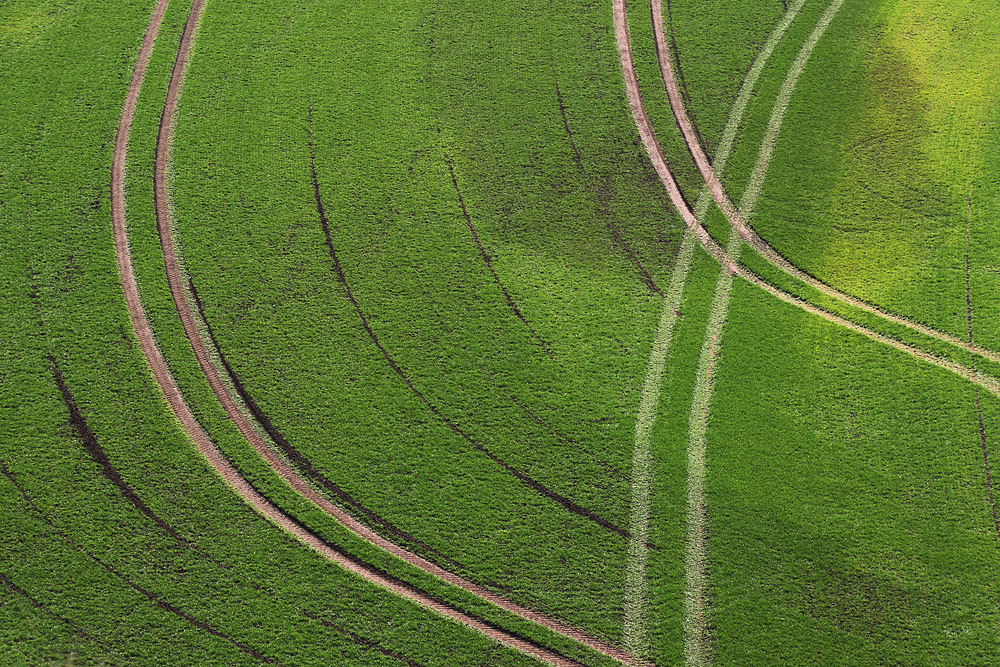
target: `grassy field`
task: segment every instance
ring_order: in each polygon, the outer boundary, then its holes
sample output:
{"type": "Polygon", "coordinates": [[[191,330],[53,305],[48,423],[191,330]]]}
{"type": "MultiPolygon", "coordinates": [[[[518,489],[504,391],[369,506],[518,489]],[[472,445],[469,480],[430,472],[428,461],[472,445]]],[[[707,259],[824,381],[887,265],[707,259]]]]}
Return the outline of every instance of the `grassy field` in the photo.
{"type": "MultiPolygon", "coordinates": [[[[188,303],[227,391],[267,445],[320,495],[430,566],[394,556],[295,489],[252,446],[205,379],[168,286],[153,193],[157,133],[191,0],[167,3],[131,125],[124,185],[129,252],[156,344],[193,418],[241,479],[299,529],[382,577],[573,666],[629,663],[583,646],[578,631],[654,665],[991,664],[999,624],[994,577],[1000,533],[992,482],[999,397],[972,382],[776,299],[726,271],[686,232],[636,129],[625,92],[610,0],[560,5],[524,1],[355,3],[208,0],[194,38],[169,150],[168,205],[188,303]],[[481,588],[463,590],[427,569],[433,564],[481,588]],[[531,612],[516,613],[483,599],[494,594],[531,612]]],[[[539,660],[340,568],[255,511],[203,458],[155,381],[125,305],[112,232],[109,187],[116,127],[154,1],[11,2],[0,5],[0,51],[5,57],[0,153],[0,425],[0,663],[12,665],[530,665],[539,660]]],[[[998,350],[995,235],[997,131],[996,8],[965,0],[669,1],[662,15],[687,110],[734,203],[755,178],[764,185],[747,212],[755,229],[789,261],[832,287],[964,341],[998,350]]],[[[627,25],[643,104],[685,199],[713,236],[757,275],[815,306],[964,368],[985,386],[1000,364],[805,287],[738,242],[708,196],[668,102],[655,49],[650,0],[627,5],[627,25]]]]}

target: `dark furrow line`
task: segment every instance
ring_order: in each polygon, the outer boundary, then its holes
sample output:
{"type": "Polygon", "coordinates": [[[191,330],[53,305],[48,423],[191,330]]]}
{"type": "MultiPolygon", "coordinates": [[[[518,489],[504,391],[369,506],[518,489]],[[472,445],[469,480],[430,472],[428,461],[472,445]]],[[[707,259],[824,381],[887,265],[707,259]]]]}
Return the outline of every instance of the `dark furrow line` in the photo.
{"type": "Polygon", "coordinates": [[[387,530],[391,534],[405,541],[409,542],[469,573],[470,569],[458,561],[446,555],[390,522],[366,506],[318,470],[310,460],[292,445],[250,394],[236,371],[232,367],[225,356],[205,313],[204,307],[193,281],[189,276],[188,284],[197,309],[206,327],[206,331],[219,359],[238,394],[254,418],[271,439],[296,466],[310,478],[339,499],[387,530]]]}
{"type": "Polygon", "coordinates": [[[499,382],[483,367],[477,363],[477,367],[487,380],[509,400],[517,406],[533,421],[564,443],[573,447],[582,453],[587,455],[591,460],[621,479],[626,479],[626,475],[619,469],[595,454],[592,449],[563,434],[539,416],[528,406],[511,393],[507,387],[499,382]]]}
{"type": "Polygon", "coordinates": [[[530,488],[561,505],[569,511],[627,539],[631,537],[630,533],[625,529],[554,491],[504,461],[483,445],[473,438],[450,419],[418,389],[403,371],[381,343],[364,314],[351,289],[333,243],[330,225],[322,201],[315,163],[315,154],[310,126],[309,146],[312,182],[317,209],[329,254],[338,280],[343,286],[345,294],[359,318],[364,329],[389,366],[419,400],[450,429],[473,447],[530,488]]]}
{"type": "MultiPolygon", "coordinates": [[[[478,234],[464,200],[456,175],[452,158],[442,145],[445,162],[448,168],[452,184],[469,230],[479,251],[480,257],[489,270],[506,300],[509,307],[528,329],[531,334],[549,356],[553,356],[554,352],[549,345],[528,322],[526,318],[503,283],[492,263],[492,258],[487,252],[478,234]]],[[[437,132],[440,136],[440,127],[437,132]]]]}
{"type": "Polygon", "coordinates": [[[76,634],[82,638],[96,643],[103,646],[107,646],[104,641],[88,633],[70,620],[62,616],[53,610],[23,589],[18,586],[7,576],[2,572],[0,572],[0,583],[3,583],[11,592],[24,598],[35,608],[52,617],[58,620],[73,630],[76,634]]]}
{"type": "Polygon", "coordinates": [[[87,549],[57,526],[41,509],[17,480],[12,471],[0,459],[0,471],[13,484],[27,504],[41,519],[49,527],[70,546],[83,554],[107,572],[122,581],[128,586],[145,597],[156,606],[178,617],[197,628],[226,641],[244,653],[267,664],[280,664],[276,660],[269,658],[258,651],[232,638],[209,624],[199,620],[175,606],[161,599],[158,595],[139,585],[87,549]]]}
{"type": "Polygon", "coordinates": [[[374,650],[386,656],[394,658],[411,667],[427,667],[422,663],[416,662],[403,654],[393,650],[385,648],[373,640],[358,635],[332,622],[315,615],[306,614],[313,620],[324,626],[349,636],[361,645],[374,650]]]}
{"type": "Polygon", "coordinates": [[[94,462],[99,466],[104,477],[114,485],[123,497],[173,539],[188,548],[193,550],[223,570],[230,568],[210,556],[189,540],[178,533],[169,523],[154,512],[141,498],[128,482],[124,480],[103,449],[79,408],[61,372],[60,366],[54,356],[48,355],[48,359],[52,366],[54,379],[60,391],[63,400],[70,414],[70,422],[80,438],[85,450],[94,462]]]}
{"type": "MultiPolygon", "coordinates": [[[[994,527],[998,540],[1000,540],[1000,518],[995,497],[986,431],[985,427],[979,385],[974,385],[974,391],[980,441],[980,448],[983,459],[984,471],[989,503],[991,508],[994,527]]],[[[971,348],[974,344],[973,317],[973,307],[971,297],[971,269],[970,264],[972,201],[971,194],[968,198],[968,208],[965,261],[965,292],[968,339],[970,347],[970,366],[975,374],[976,370],[975,355],[971,348]]]]}
{"type": "Polygon", "coordinates": [[[619,228],[615,222],[617,218],[611,210],[600,191],[593,182],[583,163],[582,158],[575,141],[575,137],[570,127],[565,105],[557,77],[555,83],[555,89],[564,129],[568,138],[574,154],[574,161],[588,185],[597,196],[599,206],[614,240],[625,252],[628,257],[639,271],[643,281],[652,292],[663,298],[664,294],[655,281],[653,277],[634,250],[621,233],[619,228]]]}

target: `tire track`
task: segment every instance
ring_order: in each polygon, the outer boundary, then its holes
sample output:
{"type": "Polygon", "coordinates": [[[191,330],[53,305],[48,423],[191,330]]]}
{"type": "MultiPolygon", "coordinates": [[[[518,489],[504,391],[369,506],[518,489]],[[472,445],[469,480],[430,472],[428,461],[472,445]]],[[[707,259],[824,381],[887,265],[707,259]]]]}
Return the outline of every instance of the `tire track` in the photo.
{"type": "Polygon", "coordinates": [[[507,463],[465,431],[443,413],[409,378],[382,344],[356,299],[348,282],[334,245],[329,221],[323,205],[316,169],[312,138],[310,129],[309,142],[313,191],[326,245],[333,264],[335,274],[369,338],[393,371],[421,403],[427,408],[452,431],[474,448],[531,489],[561,505],[567,510],[627,539],[631,536],[627,530],[564,496],[552,490],[517,468],[507,463]]]}
{"type": "MultiPolygon", "coordinates": [[[[712,631],[709,618],[711,604],[708,586],[708,509],[704,495],[706,472],[707,433],[713,389],[714,371],[722,342],[733,278],[732,274],[723,267],[718,277],[697,371],[695,390],[689,418],[687,509],[688,531],[685,559],[684,651],[686,664],[693,667],[706,667],[712,664],[712,631]]],[[[830,5],[832,10],[823,15],[790,67],[777,97],[752,171],[739,206],[740,213],[746,218],[752,215],[764,183],[777,138],[798,79],[813,51],[842,2],[835,0],[830,5]]],[[[740,236],[731,231],[726,250],[737,262],[742,248],[740,236]]]]}
{"type": "MultiPolygon", "coordinates": [[[[129,131],[143,77],[167,0],[159,0],[140,50],[116,136],[111,178],[113,231],[122,286],[132,325],[157,384],[184,430],[213,469],[256,511],[337,565],[367,581],[540,660],[559,666],[575,666],[577,662],[449,605],[323,541],[257,491],[224,457],[192,415],[162,357],[143,309],[131,261],[124,212],[124,172],[129,131]]],[[[170,228],[166,179],[171,129],[194,31],[204,6],[204,0],[194,0],[184,30],[173,68],[159,128],[154,166],[154,195],[158,229],[169,284],[182,324],[200,365],[219,401],[253,447],[291,487],[320,507],[357,536],[416,567],[497,606],[626,664],[637,664],[628,653],[548,617],[526,609],[391,543],[316,492],[266,445],[239,410],[211,362],[184,295],[181,275],[170,228]]]]}
{"type": "MultiPolygon", "coordinates": [[[[616,37],[630,109],[642,141],[674,207],[688,228],[706,251],[727,270],[784,302],[865,336],[870,339],[960,376],[1000,397],[1000,383],[995,378],[979,373],[974,373],[967,367],[929,353],[824,310],[771,284],[731,258],[700,223],[680,190],[666,161],[642,101],[629,43],[625,0],[612,0],[616,37]]],[[[968,345],[963,343],[963,349],[968,349],[968,345]]]]}
{"type": "MultiPolygon", "coordinates": [[[[632,528],[635,535],[648,535],[651,474],[651,435],[660,403],[661,385],[684,281],[690,266],[694,243],[694,235],[685,228],[681,254],[671,285],[671,298],[664,302],[660,321],[651,350],[636,420],[633,465],[632,528]]],[[[737,132],[761,73],[776,47],[803,5],[805,0],[797,0],[792,7],[779,22],[755,58],[742,83],[728,116],[716,154],[716,163],[719,173],[723,172],[735,142],[737,132]]],[[[626,578],[625,601],[626,605],[625,624],[626,647],[636,654],[643,654],[649,649],[646,622],[648,611],[647,553],[640,540],[634,540],[630,547],[626,578]]],[[[696,204],[695,217],[701,225],[711,200],[710,193],[703,187],[696,204]]],[[[700,507],[703,503],[695,502],[694,507],[700,507]]]]}
{"type": "Polygon", "coordinates": [[[159,608],[183,620],[188,624],[227,642],[242,652],[266,664],[281,665],[278,661],[265,655],[259,651],[233,638],[210,624],[200,620],[166,601],[153,592],[138,584],[96,555],[55,525],[27,493],[4,462],[0,460],[0,471],[15,487],[34,513],[67,544],[75,550],[83,554],[105,571],[121,581],[159,608]]]}
{"type": "MultiPolygon", "coordinates": [[[[888,311],[834,288],[796,266],[779,253],[754,230],[729,197],[722,184],[718,173],[711,164],[697,135],[685,107],[682,94],[678,86],[665,36],[662,15],[662,0],[651,0],[656,9],[653,15],[655,41],[662,79],[667,90],[671,108],[684,137],[687,146],[712,197],[724,214],[730,225],[754,250],[775,267],[826,295],[837,300],[870,313],[890,322],[963,349],[968,349],[970,345],[957,337],[888,311]]],[[[1000,353],[975,345],[971,346],[975,354],[1000,363],[1000,353]]],[[[843,0],[829,6],[821,19],[822,23],[828,24],[837,13],[843,0]]]]}

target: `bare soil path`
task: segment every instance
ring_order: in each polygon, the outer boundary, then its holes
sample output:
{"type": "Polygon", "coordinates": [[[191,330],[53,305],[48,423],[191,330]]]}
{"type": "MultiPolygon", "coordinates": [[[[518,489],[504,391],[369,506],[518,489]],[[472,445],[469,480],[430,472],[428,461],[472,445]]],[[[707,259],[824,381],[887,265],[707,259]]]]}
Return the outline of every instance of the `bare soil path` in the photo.
{"type": "MultiPolygon", "coordinates": [[[[681,130],[690,153],[696,164],[707,188],[730,224],[750,246],[772,265],[826,295],[884,319],[912,330],[964,349],[971,348],[974,353],[996,362],[1000,362],[1000,353],[967,342],[957,337],[888,311],[834,288],[796,266],[779,253],[751,227],[746,218],[733,203],[726,192],[717,171],[710,161],[687,112],[674,69],[671,53],[667,44],[662,15],[662,0],[652,0],[652,9],[654,37],[661,74],[676,121],[681,130]]],[[[832,4],[823,15],[820,22],[828,25],[842,4],[842,0],[832,4]]]]}
{"type": "MultiPolygon", "coordinates": [[[[112,223],[123,292],[133,327],[153,376],[181,425],[208,463],[249,505],[278,526],[349,572],[489,637],[555,666],[578,665],[575,661],[460,610],[361,561],[319,538],[277,507],[243,478],[212,442],[191,413],[161,355],[144,311],[132,266],[125,219],[124,182],[128,137],[141,85],[167,0],[159,0],[146,32],[129,87],[115,142],[111,179],[112,223]]],[[[194,0],[184,30],[169,84],[158,135],[154,171],[154,192],[157,223],[169,284],[182,324],[200,365],[220,403],[253,447],[291,487],[326,511],[355,534],[412,565],[497,606],[627,664],[637,664],[629,654],[583,632],[522,607],[391,543],[313,490],[291,467],[267,446],[235,404],[208,355],[184,295],[181,273],[170,230],[167,173],[172,124],[196,27],[204,7],[204,0],[194,0]]]]}

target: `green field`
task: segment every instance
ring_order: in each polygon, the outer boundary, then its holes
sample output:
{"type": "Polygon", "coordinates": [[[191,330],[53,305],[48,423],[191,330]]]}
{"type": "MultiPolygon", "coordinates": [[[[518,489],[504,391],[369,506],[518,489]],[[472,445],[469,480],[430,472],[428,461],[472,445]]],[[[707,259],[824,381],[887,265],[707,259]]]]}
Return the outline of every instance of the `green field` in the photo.
{"type": "Polygon", "coordinates": [[[1000,329],[995,218],[999,211],[1000,79],[995,70],[1000,9],[970,0],[590,0],[562,5],[524,0],[356,2],[11,0],[0,5],[3,105],[0,114],[0,521],[0,665],[806,665],[997,665],[1000,523],[994,492],[994,427],[1000,418],[1000,329]],[[809,284],[731,230],[733,215],[715,204],[678,121],[682,105],[733,207],[809,284]],[[681,191],[669,194],[667,168],[681,191]]]}

